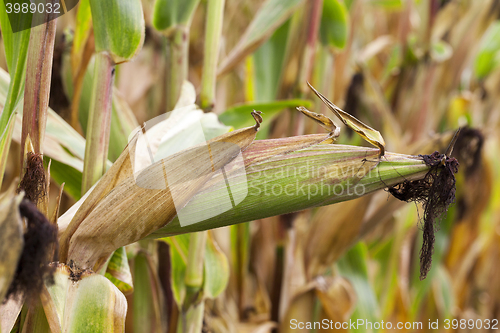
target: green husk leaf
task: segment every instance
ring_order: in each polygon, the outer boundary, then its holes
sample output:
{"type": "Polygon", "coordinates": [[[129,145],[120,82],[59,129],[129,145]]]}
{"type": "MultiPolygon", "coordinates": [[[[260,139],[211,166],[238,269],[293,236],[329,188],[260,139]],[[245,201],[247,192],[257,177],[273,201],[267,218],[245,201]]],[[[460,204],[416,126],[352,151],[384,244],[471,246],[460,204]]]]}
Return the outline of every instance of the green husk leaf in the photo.
{"type": "Polygon", "coordinates": [[[121,247],[113,253],[107,267],[105,275],[124,295],[128,295],[134,291],[134,287],[132,277],[125,248],[121,247]]]}
{"type": "Polygon", "coordinates": [[[63,264],[59,264],[56,268],[53,285],[46,285],[46,293],[42,293],[42,302],[53,331],[72,332],[124,332],[125,317],[127,310],[127,303],[124,295],[104,276],[88,271],[75,270],[63,264]],[[54,330],[58,325],[59,329],[54,330]]]}
{"type": "Polygon", "coordinates": [[[221,250],[215,241],[211,233],[208,231],[204,261],[204,275],[203,290],[204,296],[211,298],[215,298],[225,290],[229,280],[229,264],[226,255],[221,250]]]}

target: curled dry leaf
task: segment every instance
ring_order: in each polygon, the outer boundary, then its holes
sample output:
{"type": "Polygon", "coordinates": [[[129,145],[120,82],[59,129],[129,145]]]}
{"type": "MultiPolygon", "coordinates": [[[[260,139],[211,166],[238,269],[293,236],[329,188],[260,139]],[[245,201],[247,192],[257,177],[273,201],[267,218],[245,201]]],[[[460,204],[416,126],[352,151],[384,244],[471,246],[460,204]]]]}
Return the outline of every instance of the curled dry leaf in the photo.
{"type": "Polygon", "coordinates": [[[328,131],[332,133],[332,139],[334,139],[340,135],[340,128],[329,118],[321,114],[315,113],[308,110],[305,107],[301,106],[296,108],[298,109],[297,110],[301,112],[308,117],[316,121],[321,126],[328,131]]]}
{"type": "Polygon", "coordinates": [[[380,133],[376,130],[367,125],[360,121],[356,118],[338,107],[330,101],[323,95],[319,92],[308,82],[308,84],[311,89],[328,107],[343,123],[354,131],[362,137],[368,142],[373,145],[379,148],[380,152],[379,156],[383,156],[385,151],[385,142],[383,138],[380,133]]]}

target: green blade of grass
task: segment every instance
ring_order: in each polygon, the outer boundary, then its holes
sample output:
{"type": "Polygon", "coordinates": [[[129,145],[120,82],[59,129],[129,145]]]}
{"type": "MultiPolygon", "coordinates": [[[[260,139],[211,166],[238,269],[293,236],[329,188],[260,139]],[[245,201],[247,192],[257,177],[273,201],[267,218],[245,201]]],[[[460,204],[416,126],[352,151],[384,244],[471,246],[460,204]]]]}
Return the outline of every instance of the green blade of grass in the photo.
{"type": "Polygon", "coordinates": [[[348,27],[348,12],[344,3],[337,0],[323,0],[323,8],[320,29],[320,39],[323,45],[328,45],[339,49],[343,49],[347,43],[348,27]]]}
{"type": "Polygon", "coordinates": [[[303,2],[303,0],[268,0],[261,7],[242,37],[238,43],[221,63],[218,69],[218,76],[223,75],[231,70],[237,64],[254,51],[271,36],[273,32],[287,20],[290,16],[303,2]]]}

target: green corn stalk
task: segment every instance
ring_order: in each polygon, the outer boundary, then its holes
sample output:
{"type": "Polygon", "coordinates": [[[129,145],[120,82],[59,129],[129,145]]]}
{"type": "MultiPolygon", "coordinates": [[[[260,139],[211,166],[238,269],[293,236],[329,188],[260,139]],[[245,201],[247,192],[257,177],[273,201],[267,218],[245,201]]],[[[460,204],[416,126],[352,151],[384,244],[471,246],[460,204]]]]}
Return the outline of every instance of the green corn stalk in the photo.
{"type": "Polygon", "coordinates": [[[22,151],[21,158],[25,159],[25,143],[29,136],[34,152],[38,154],[43,154],[43,143],[44,141],[50,90],[50,84],[52,72],[52,66],[54,46],[56,30],[56,18],[41,25],[32,28],[28,51],[26,75],[26,85],[23,113],[23,124],[21,142],[21,147],[22,151]]]}
{"type": "Polygon", "coordinates": [[[200,96],[201,106],[202,109],[210,110],[214,107],[215,99],[215,91],[216,73],[219,51],[220,40],[222,28],[225,0],[210,0],[208,3],[208,7],[205,39],[204,58],[203,70],[200,96]]]}
{"type": "Polygon", "coordinates": [[[167,111],[173,110],[179,98],[183,82],[187,80],[188,70],[188,64],[189,32],[192,19],[200,0],[156,0],[153,13],[153,26],[164,34],[167,40],[167,60],[166,89],[166,101],[167,111]]]}
{"type": "MultiPolygon", "coordinates": [[[[178,332],[195,332],[200,330],[202,326],[204,303],[198,295],[203,285],[204,277],[204,263],[205,251],[207,240],[207,231],[190,234],[188,257],[184,280],[186,291],[185,303],[182,305],[180,317],[177,329],[178,332]]],[[[202,87],[206,90],[202,94],[202,104],[209,108],[213,107],[213,103],[215,92],[215,71],[217,59],[218,45],[222,24],[222,18],[224,1],[215,0],[209,2],[209,11],[207,19],[207,37],[205,48],[207,57],[205,59],[202,87]]]]}
{"type": "Polygon", "coordinates": [[[85,153],[82,186],[82,195],[105,173],[108,153],[112,104],[112,90],[116,65],[130,60],[141,50],[144,39],[145,27],[141,2],[137,0],[120,1],[116,0],[110,1],[103,1],[91,0],[90,4],[94,28],[95,44],[96,53],[95,58],[94,78],[87,130],[87,141],[85,153]]]}

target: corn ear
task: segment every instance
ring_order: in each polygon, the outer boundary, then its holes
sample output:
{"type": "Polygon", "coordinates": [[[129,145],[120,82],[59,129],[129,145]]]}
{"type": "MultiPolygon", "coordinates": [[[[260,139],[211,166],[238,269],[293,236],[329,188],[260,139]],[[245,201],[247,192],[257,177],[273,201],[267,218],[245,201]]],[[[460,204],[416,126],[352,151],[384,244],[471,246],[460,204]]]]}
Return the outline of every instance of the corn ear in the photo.
{"type": "MultiPolygon", "coordinates": [[[[268,156],[279,147],[287,147],[293,138],[280,139],[256,141],[244,154],[246,178],[238,177],[238,172],[228,172],[228,182],[232,184],[230,189],[234,197],[243,196],[244,200],[231,209],[196,224],[182,226],[177,217],[167,225],[151,234],[148,238],[165,237],[182,233],[200,231],[302,210],[308,208],[327,205],[356,198],[399,183],[406,180],[421,179],[429,169],[420,157],[391,153],[379,160],[377,149],[342,145],[316,145],[308,148],[279,155],[263,160],[258,160],[258,156],[268,156]]],[[[228,190],[222,177],[213,177],[183,209],[185,215],[204,215],[220,206],[221,199],[226,195],[228,190]]]]}
{"type": "Polygon", "coordinates": [[[62,264],[58,266],[54,275],[55,284],[51,286],[47,286],[48,296],[44,301],[44,311],[58,317],[56,318],[48,318],[49,322],[54,319],[58,320],[62,332],[124,332],[125,318],[127,307],[127,303],[124,295],[106,278],[98,274],[87,271],[81,272],[80,276],[76,277],[75,274],[68,266],[62,264]]]}

